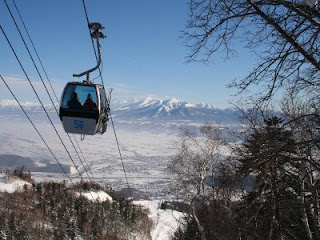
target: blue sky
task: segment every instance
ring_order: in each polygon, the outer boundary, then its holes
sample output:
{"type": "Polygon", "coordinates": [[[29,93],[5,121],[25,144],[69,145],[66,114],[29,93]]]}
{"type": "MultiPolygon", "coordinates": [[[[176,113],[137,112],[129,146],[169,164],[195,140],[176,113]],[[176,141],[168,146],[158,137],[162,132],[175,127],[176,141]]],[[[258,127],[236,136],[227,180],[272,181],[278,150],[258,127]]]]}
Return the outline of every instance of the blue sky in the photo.
{"type": "MultiPolygon", "coordinates": [[[[86,1],[89,20],[101,22],[105,27],[104,33],[108,36],[102,42],[103,77],[107,88],[114,87],[113,98],[118,100],[151,95],[161,98],[172,97],[191,102],[203,102],[212,104],[218,107],[228,107],[235,90],[227,89],[226,85],[233,80],[243,78],[250,70],[253,64],[249,53],[239,45],[234,47],[238,49],[238,57],[227,62],[221,55],[216,56],[211,64],[193,63],[185,63],[185,58],[187,51],[179,37],[185,25],[188,14],[187,0],[128,0],[108,1],[107,0],[86,1]]],[[[59,96],[64,86],[68,81],[78,80],[71,75],[82,72],[94,66],[95,59],[88,31],[84,12],[81,0],[31,1],[15,0],[19,8],[38,51],[56,91],[59,96]]],[[[0,34],[0,72],[9,82],[21,101],[35,101],[35,97],[27,83],[22,72],[2,34],[0,34]]],[[[32,65],[3,1],[0,1],[0,23],[4,29],[22,61],[30,77],[45,99],[38,76],[32,65]]],[[[0,80],[0,100],[10,98],[10,94],[0,80]]],[[[13,12],[18,19],[11,0],[7,0],[13,12]]]]}

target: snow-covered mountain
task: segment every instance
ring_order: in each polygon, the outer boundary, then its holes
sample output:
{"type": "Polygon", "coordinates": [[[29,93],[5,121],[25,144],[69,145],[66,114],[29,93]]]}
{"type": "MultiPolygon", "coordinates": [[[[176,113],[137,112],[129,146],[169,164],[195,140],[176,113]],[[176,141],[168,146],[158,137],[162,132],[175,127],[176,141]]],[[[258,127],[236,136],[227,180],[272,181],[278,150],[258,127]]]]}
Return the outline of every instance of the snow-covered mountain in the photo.
{"type": "MultiPolygon", "coordinates": [[[[237,119],[238,112],[231,109],[219,109],[207,104],[188,103],[174,99],[168,99],[162,100],[154,98],[145,98],[145,99],[123,102],[113,101],[111,106],[113,122],[116,130],[129,178],[131,187],[157,197],[165,197],[171,178],[167,168],[168,163],[177,150],[176,143],[179,139],[178,130],[182,127],[192,129],[196,129],[207,121],[218,123],[219,127],[230,129],[239,127],[237,119]]],[[[10,157],[6,162],[4,155],[20,156],[34,161],[33,169],[37,172],[32,174],[36,180],[47,179],[56,180],[65,177],[60,172],[51,170],[56,161],[46,147],[19,107],[12,101],[0,101],[0,138],[4,141],[0,141],[0,162],[14,163],[10,157]],[[45,169],[50,166],[49,170],[45,169]]],[[[102,135],[87,136],[83,142],[78,135],[72,136],[77,140],[88,163],[88,167],[100,181],[111,183],[114,189],[120,190],[124,187],[123,170],[119,161],[119,150],[115,140],[113,129],[110,120],[107,132],[102,135]]],[[[73,166],[54,129],[39,105],[31,103],[23,103],[27,112],[41,134],[63,166],[73,166]]],[[[76,163],[80,165],[79,156],[74,150],[68,137],[63,130],[61,122],[51,105],[45,107],[52,110],[50,114],[57,129],[76,163]]],[[[74,176],[72,169],[68,168],[72,176],[74,176]]],[[[21,162],[26,166],[26,161],[21,162]]],[[[84,169],[80,166],[80,171],[84,169]]]]}
{"type": "MultiPolygon", "coordinates": [[[[116,101],[111,103],[111,108],[113,115],[121,119],[131,119],[129,120],[139,119],[162,120],[180,120],[203,121],[201,122],[210,121],[217,123],[234,123],[238,122],[240,112],[232,108],[221,109],[217,108],[212,105],[204,103],[189,103],[185,101],[181,101],[174,98],[164,99],[165,100],[150,97],[138,100],[126,101],[116,101]]],[[[0,111],[3,113],[10,111],[14,111],[21,112],[20,108],[15,100],[0,100],[0,111]]],[[[36,112],[43,111],[41,106],[39,103],[27,102],[22,102],[21,105],[27,110],[31,112],[36,112]]],[[[53,105],[44,105],[48,111],[54,111],[53,105]]]]}
{"type": "MultiPolygon", "coordinates": [[[[224,109],[220,109],[205,103],[189,103],[185,101],[181,101],[174,98],[164,99],[159,99],[152,97],[148,97],[143,99],[128,101],[113,101],[111,104],[111,112],[116,126],[132,130],[161,131],[176,131],[181,127],[196,128],[207,121],[220,126],[239,126],[239,121],[240,111],[230,108],[224,109]]],[[[0,100],[0,118],[11,119],[13,116],[15,120],[21,119],[25,119],[24,113],[21,110],[17,103],[13,100],[0,100]]],[[[47,121],[47,117],[43,112],[41,105],[37,103],[27,102],[22,102],[21,104],[28,113],[31,116],[39,121],[47,121]]],[[[56,124],[60,124],[60,119],[58,118],[54,108],[52,105],[44,105],[56,124]]]]}
{"type": "Polygon", "coordinates": [[[201,103],[189,103],[185,101],[180,101],[174,98],[167,99],[163,100],[151,97],[146,98],[141,100],[118,102],[113,103],[112,107],[112,111],[117,117],[122,118],[139,119],[144,118],[150,118],[150,120],[162,119],[163,120],[188,120],[200,122],[211,121],[209,122],[222,123],[224,124],[229,123],[234,123],[238,122],[239,118],[240,112],[236,110],[228,108],[226,109],[220,109],[213,106],[209,104],[201,103]]]}

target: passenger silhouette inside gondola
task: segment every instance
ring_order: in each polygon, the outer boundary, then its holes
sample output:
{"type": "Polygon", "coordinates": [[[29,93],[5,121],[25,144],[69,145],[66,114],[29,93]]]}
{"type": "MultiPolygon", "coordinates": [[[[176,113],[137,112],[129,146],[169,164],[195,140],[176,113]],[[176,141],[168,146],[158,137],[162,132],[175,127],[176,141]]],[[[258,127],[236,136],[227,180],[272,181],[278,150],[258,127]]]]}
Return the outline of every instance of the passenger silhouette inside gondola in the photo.
{"type": "Polygon", "coordinates": [[[97,110],[97,106],[95,102],[92,99],[92,95],[89,93],[87,96],[87,98],[83,106],[83,109],[89,111],[95,111],[97,110]]]}
{"type": "Polygon", "coordinates": [[[72,92],[71,97],[67,104],[69,108],[69,109],[76,110],[81,110],[82,106],[78,99],[77,93],[76,92],[72,92]]]}

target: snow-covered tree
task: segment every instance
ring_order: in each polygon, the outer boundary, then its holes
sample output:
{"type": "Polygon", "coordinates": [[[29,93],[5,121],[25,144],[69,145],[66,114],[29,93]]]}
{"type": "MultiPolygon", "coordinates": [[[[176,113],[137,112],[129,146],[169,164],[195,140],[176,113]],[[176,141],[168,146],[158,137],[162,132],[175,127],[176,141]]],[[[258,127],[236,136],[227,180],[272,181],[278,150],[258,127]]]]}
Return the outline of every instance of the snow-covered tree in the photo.
{"type": "MultiPolygon", "coordinates": [[[[223,172],[223,167],[225,163],[220,162],[225,159],[222,155],[222,150],[226,145],[222,135],[222,131],[219,127],[215,127],[210,124],[206,124],[199,128],[199,132],[192,132],[186,129],[182,130],[181,139],[178,144],[178,153],[173,157],[171,162],[168,167],[175,180],[171,189],[179,199],[190,205],[190,208],[188,212],[190,221],[188,227],[190,229],[194,226],[197,231],[191,231],[194,239],[215,239],[214,236],[221,230],[218,226],[214,226],[214,219],[217,219],[219,212],[224,212],[227,217],[231,195],[225,194],[231,185],[223,186],[222,182],[227,179],[223,172]],[[212,212],[208,211],[209,208],[214,209],[217,214],[213,217],[212,212]],[[213,228],[217,231],[212,231],[213,228]]],[[[219,223],[223,223],[222,218],[219,223]]]]}

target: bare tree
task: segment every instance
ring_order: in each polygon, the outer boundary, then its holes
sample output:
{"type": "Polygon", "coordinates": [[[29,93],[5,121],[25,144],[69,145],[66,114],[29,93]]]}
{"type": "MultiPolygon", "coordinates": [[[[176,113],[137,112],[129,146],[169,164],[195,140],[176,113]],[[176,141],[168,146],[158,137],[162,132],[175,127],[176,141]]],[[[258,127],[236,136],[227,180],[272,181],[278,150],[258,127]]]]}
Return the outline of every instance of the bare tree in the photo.
{"type": "Polygon", "coordinates": [[[301,187],[300,196],[301,203],[302,221],[308,234],[308,239],[312,239],[312,231],[318,240],[320,237],[320,215],[318,178],[320,171],[320,167],[319,160],[320,162],[319,130],[320,118],[319,109],[315,106],[318,106],[312,101],[307,101],[303,98],[299,98],[296,94],[290,92],[282,99],[282,109],[289,121],[288,124],[293,131],[296,142],[297,153],[301,163],[300,164],[301,187]]]}
{"type": "Polygon", "coordinates": [[[181,198],[191,206],[190,213],[193,219],[196,223],[197,228],[203,240],[205,239],[205,231],[201,222],[198,216],[197,209],[200,205],[208,199],[209,192],[209,186],[208,181],[213,181],[213,177],[221,159],[221,149],[225,144],[222,138],[222,131],[218,128],[214,128],[211,124],[206,124],[201,127],[199,132],[194,132],[184,129],[182,131],[182,136],[178,146],[178,153],[173,158],[169,166],[168,167],[175,179],[173,189],[177,194],[181,198]]]}
{"type": "Polygon", "coordinates": [[[232,44],[236,43],[238,47],[240,41],[245,43],[244,47],[251,49],[260,60],[247,77],[229,85],[236,87],[242,92],[255,85],[263,86],[259,100],[266,103],[277,91],[289,83],[298,91],[302,90],[316,94],[320,89],[320,54],[319,50],[320,14],[317,1],[291,0],[189,0],[190,14],[183,36],[186,41],[186,45],[190,51],[187,57],[187,61],[207,61],[221,49],[227,57],[231,57],[235,50],[232,44]]]}

